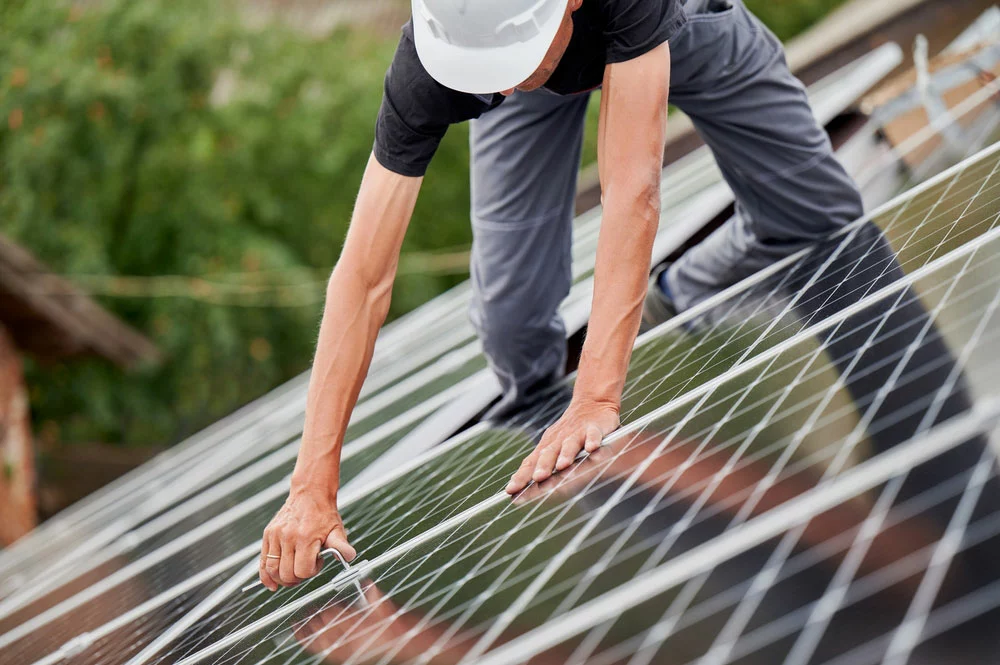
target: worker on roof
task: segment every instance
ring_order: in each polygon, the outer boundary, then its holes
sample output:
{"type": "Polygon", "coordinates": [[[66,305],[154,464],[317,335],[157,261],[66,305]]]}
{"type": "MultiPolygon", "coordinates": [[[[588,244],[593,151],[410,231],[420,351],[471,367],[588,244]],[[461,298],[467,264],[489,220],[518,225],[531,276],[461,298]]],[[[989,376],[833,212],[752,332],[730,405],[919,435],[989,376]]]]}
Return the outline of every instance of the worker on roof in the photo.
{"type": "Polygon", "coordinates": [[[490,415],[498,417],[515,412],[564,376],[567,332],[557,310],[571,286],[571,233],[585,114],[591,91],[602,90],[598,144],[603,216],[597,251],[592,312],[571,402],[509,482],[512,494],[569,466],[581,450],[593,451],[619,424],[619,406],[632,348],[641,324],[653,326],[857,219],[864,212],[858,189],[835,158],[828,137],[813,117],[803,86],[789,72],[779,40],[737,0],[412,0],[412,12],[386,76],[383,102],[376,121],[374,149],[364,175],[343,251],[331,278],[308,394],[304,434],[287,501],[264,533],[259,577],[268,588],[294,584],[317,573],[320,547],[332,547],[353,559],[337,506],[341,445],[389,305],[400,249],[426,169],[449,125],[471,120],[472,222],[473,233],[471,318],[504,394],[490,415]],[[669,99],[690,117],[736,196],[738,214],[672,265],[660,268],[648,282],[652,246],[660,217],[660,184],[669,99]]]}

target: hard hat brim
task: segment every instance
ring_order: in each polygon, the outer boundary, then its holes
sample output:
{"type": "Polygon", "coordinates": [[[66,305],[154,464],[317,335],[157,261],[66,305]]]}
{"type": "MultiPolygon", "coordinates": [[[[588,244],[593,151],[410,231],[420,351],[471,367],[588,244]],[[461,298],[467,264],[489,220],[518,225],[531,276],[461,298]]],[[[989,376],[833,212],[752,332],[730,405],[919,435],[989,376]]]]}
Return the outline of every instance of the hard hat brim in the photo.
{"type": "Polygon", "coordinates": [[[540,28],[539,33],[527,41],[504,47],[476,48],[449,44],[434,37],[428,24],[414,5],[412,16],[415,47],[422,64],[431,77],[444,86],[457,91],[473,94],[491,94],[514,88],[530,77],[542,62],[555,38],[566,11],[556,11],[540,28]]]}

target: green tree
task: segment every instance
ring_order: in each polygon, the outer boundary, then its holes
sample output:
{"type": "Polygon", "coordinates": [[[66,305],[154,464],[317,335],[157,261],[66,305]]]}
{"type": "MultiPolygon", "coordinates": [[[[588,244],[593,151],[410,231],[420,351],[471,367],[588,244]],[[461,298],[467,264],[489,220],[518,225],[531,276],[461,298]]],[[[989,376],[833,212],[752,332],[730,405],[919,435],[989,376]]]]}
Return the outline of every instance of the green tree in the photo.
{"type": "MultiPolygon", "coordinates": [[[[57,270],[90,285],[87,275],[209,276],[220,285],[263,290],[262,306],[235,306],[209,288],[194,294],[202,299],[169,296],[103,299],[103,304],[157,341],[168,361],[126,377],[98,361],[28,368],[36,421],[57,423],[62,439],[157,443],[179,439],[308,367],[326,278],[337,258],[372,137],[382,78],[394,45],[362,35],[343,33],[315,42],[277,26],[258,33],[244,28],[228,8],[195,0],[109,0],[99,10],[81,11],[68,3],[6,3],[0,37],[0,227],[57,270]]],[[[468,244],[466,180],[449,172],[425,193],[404,249],[414,251],[468,244]]],[[[448,287],[456,278],[403,275],[392,303],[396,315],[448,287]]],[[[444,145],[434,171],[464,171],[468,142],[459,130],[444,145]]]]}

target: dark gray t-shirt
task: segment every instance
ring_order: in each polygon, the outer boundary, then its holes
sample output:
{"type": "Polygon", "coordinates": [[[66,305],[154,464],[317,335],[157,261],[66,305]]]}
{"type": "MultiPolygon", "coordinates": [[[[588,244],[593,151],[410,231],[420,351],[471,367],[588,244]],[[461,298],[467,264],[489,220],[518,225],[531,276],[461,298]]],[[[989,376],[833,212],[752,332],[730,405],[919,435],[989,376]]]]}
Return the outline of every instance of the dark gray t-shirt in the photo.
{"type": "MultiPolygon", "coordinates": [[[[501,94],[475,95],[456,91],[439,84],[426,72],[417,55],[413,40],[412,24],[408,22],[403,28],[401,40],[385,78],[384,95],[376,124],[374,154],[381,166],[405,176],[420,176],[424,174],[449,125],[472,119],[499,105],[505,99],[501,94]]],[[[581,8],[573,14],[574,32],[563,58],[544,87],[557,94],[568,95],[595,89],[601,85],[606,65],[630,60],[642,55],[670,39],[686,22],[681,0],[584,0],[581,8]]]]}

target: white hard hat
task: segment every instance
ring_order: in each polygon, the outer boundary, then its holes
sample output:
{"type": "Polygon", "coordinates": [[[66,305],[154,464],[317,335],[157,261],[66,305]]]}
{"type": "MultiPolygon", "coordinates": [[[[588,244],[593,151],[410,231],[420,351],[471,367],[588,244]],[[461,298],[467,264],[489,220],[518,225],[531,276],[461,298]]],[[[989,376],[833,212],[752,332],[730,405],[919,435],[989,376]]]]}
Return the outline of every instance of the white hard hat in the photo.
{"type": "Polygon", "coordinates": [[[542,62],[558,31],[569,0],[412,0],[412,16],[415,46],[423,66],[434,79],[446,87],[463,92],[477,94],[495,93],[515,87],[531,76],[542,62]]]}

